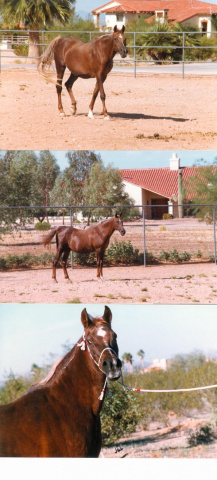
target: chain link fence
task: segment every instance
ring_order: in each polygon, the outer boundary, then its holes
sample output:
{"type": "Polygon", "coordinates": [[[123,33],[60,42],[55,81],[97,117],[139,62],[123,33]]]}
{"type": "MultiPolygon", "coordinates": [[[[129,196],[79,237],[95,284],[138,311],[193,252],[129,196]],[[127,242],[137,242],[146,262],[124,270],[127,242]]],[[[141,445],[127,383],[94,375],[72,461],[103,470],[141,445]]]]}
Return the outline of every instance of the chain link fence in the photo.
{"type": "MultiPolygon", "coordinates": [[[[185,75],[185,68],[186,64],[207,63],[217,64],[217,31],[207,32],[212,38],[216,39],[216,45],[195,45],[191,44],[192,37],[196,35],[198,39],[204,37],[204,32],[194,32],[190,31],[182,32],[177,31],[165,32],[167,37],[173,36],[173,41],[167,45],[157,41],[152,44],[149,41],[147,46],[145,38],[152,36],[166,36],[164,32],[147,31],[149,32],[140,31],[142,32],[126,32],[127,44],[130,55],[125,59],[114,58],[114,66],[132,67],[135,78],[138,73],[138,67],[145,64],[177,64],[181,66],[182,75],[183,79],[185,75]],[[170,51],[172,56],[172,52],[176,51],[177,60],[172,58],[161,60],[157,58],[157,52],[160,50],[166,52],[170,51]],[[156,57],[154,60],[150,57],[150,51],[156,52],[156,57]],[[201,52],[206,52],[206,59],[201,58],[201,52]],[[189,52],[196,57],[188,60],[189,52]],[[177,42],[174,42],[174,37],[177,37],[177,42]]],[[[93,31],[68,31],[58,30],[54,31],[32,30],[31,33],[39,34],[39,43],[30,43],[27,30],[10,30],[2,29],[0,32],[0,70],[2,61],[1,57],[12,59],[11,50],[18,53],[17,59],[26,58],[29,46],[39,46],[42,53],[46,49],[52,39],[57,35],[70,36],[75,36],[86,42],[91,40],[96,37],[105,34],[105,32],[93,31]]],[[[40,57],[33,57],[29,56],[28,59],[36,60],[40,57]]]]}
{"type": "MultiPolygon", "coordinates": [[[[168,205],[163,205],[89,206],[54,206],[46,207],[42,206],[32,207],[0,207],[1,232],[0,245],[0,258],[15,254],[20,255],[27,252],[37,255],[42,254],[43,249],[36,228],[36,223],[45,219],[49,223],[48,229],[62,225],[80,228],[87,228],[87,217],[82,215],[83,210],[88,211],[91,218],[92,225],[105,218],[114,215],[116,211],[120,213],[122,210],[126,235],[123,240],[116,231],[112,237],[111,242],[117,242],[124,241],[140,252],[141,263],[145,266],[149,263],[162,262],[213,262],[217,265],[216,244],[216,228],[217,204],[200,204],[195,207],[191,204],[175,205],[174,214],[168,213],[168,205]],[[200,221],[193,213],[193,209],[202,207],[206,209],[205,221],[200,221]],[[178,218],[178,208],[182,208],[183,218],[178,218]],[[94,212],[97,208],[98,218],[94,218],[94,212]],[[135,212],[134,219],[130,213],[131,208],[135,212]],[[8,225],[11,229],[6,231],[8,225]]],[[[55,252],[55,245],[53,241],[52,251],[55,252]]],[[[73,255],[70,261],[73,267],[73,255]]]]}

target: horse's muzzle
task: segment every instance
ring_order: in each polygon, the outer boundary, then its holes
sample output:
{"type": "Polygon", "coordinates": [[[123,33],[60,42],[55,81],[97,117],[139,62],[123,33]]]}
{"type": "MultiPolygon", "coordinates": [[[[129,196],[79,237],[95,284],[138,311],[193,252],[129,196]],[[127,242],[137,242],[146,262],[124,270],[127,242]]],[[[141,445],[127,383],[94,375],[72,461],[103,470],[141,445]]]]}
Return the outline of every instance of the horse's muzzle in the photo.
{"type": "Polygon", "coordinates": [[[125,228],[124,230],[123,228],[120,232],[121,236],[124,236],[126,232],[125,228]]]}
{"type": "Polygon", "coordinates": [[[121,375],[122,370],[122,363],[120,359],[118,358],[112,357],[109,357],[105,358],[102,365],[102,369],[106,376],[108,380],[114,381],[119,379],[121,375]]]}
{"type": "Polygon", "coordinates": [[[120,53],[120,54],[122,58],[126,58],[128,53],[127,49],[123,49],[125,50],[121,50],[120,53]]]}

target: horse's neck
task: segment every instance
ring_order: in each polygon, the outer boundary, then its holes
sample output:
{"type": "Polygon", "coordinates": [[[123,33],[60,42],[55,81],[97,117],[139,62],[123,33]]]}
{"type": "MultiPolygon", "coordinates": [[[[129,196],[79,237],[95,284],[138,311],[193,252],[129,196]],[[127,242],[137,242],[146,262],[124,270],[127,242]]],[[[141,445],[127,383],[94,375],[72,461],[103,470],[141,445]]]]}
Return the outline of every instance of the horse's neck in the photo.
{"type": "Polygon", "coordinates": [[[114,222],[110,219],[103,221],[104,224],[102,224],[104,232],[104,234],[106,238],[111,236],[115,230],[113,223],[114,222]],[[105,230],[104,228],[105,226],[105,230]]]}
{"type": "Polygon", "coordinates": [[[102,36],[101,39],[106,40],[107,45],[108,49],[108,60],[112,60],[114,57],[116,52],[114,52],[114,45],[113,36],[112,34],[110,35],[105,35],[104,38],[102,36]]]}
{"type": "Polygon", "coordinates": [[[94,366],[91,364],[92,360],[86,350],[81,350],[81,347],[76,345],[70,353],[63,360],[59,366],[60,371],[56,373],[56,381],[53,376],[53,387],[57,393],[61,392],[62,397],[64,392],[65,398],[70,398],[73,405],[73,397],[76,397],[76,402],[78,401],[87,411],[90,410],[96,415],[100,412],[103,401],[99,399],[102,392],[105,381],[105,377],[101,372],[96,370],[94,366]]]}

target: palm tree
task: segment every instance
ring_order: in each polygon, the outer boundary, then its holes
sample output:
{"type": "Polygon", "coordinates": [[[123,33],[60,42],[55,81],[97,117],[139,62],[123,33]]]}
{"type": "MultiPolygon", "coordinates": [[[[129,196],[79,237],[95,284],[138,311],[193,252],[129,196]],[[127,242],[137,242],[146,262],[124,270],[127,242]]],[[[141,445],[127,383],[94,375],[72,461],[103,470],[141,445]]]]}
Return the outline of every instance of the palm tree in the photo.
{"type": "Polygon", "coordinates": [[[141,367],[143,370],[144,366],[144,359],[145,353],[141,348],[137,353],[137,354],[141,359],[141,367]]]}
{"type": "Polygon", "coordinates": [[[122,357],[123,362],[126,363],[128,371],[128,373],[132,373],[132,368],[133,358],[131,354],[129,353],[124,353],[122,357]]]}
{"type": "Polygon", "coordinates": [[[40,45],[39,47],[40,40],[39,33],[34,30],[44,29],[56,21],[64,24],[69,18],[72,11],[71,6],[76,0],[51,0],[47,1],[43,0],[0,0],[0,13],[5,21],[13,28],[18,25],[21,28],[28,28],[29,32],[29,51],[28,53],[29,57],[39,57],[40,53],[40,45]]]}

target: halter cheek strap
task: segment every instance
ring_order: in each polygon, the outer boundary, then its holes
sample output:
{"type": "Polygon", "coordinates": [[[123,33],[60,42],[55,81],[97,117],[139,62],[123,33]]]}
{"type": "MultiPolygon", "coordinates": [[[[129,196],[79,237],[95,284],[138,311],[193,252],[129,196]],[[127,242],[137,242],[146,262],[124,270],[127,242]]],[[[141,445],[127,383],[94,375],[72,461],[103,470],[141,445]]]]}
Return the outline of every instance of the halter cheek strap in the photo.
{"type": "MultiPolygon", "coordinates": [[[[77,346],[80,347],[81,350],[85,351],[87,346],[88,353],[93,361],[97,366],[101,372],[105,374],[101,368],[100,367],[100,362],[103,354],[106,350],[110,350],[117,358],[117,355],[115,351],[110,347],[107,347],[103,349],[99,357],[98,363],[96,360],[95,360],[91,352],[88,344],[85,338],[85,334],[83,334],[83,341],[82,339],[81,343],[77,343],[77,346]]],[[[98,400],[103,400],[107,383],[107,377],[106,377],[104,385],[100,395],[98,398],[100,399],[98,400]]]]}

